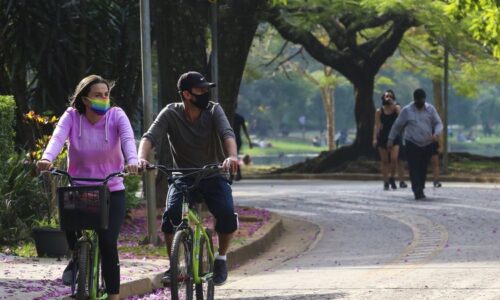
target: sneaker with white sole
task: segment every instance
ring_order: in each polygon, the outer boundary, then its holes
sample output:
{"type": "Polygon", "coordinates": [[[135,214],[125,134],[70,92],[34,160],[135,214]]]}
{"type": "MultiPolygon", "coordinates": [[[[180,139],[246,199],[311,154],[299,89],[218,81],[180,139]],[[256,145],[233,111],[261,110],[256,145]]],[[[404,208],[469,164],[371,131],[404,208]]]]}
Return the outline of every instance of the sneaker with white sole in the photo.
{"type": "Polygon", "coordinates": [[[214,264],[214,275],[213,279],[214,285],[218,286],[222,285],[226,282],[228,275],[228,270],[227,265],[225,260],[219,259],[215,259],[214,264]]]}

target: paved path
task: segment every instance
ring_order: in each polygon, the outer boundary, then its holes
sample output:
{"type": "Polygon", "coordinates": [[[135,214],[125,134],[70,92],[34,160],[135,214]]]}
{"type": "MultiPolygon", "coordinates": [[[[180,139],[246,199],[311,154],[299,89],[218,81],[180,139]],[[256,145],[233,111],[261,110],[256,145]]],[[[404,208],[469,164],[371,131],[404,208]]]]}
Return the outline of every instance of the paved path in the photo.
{"type": "Polygon", "coordinates": [[[243,272],[232,274],[230,282],[217,290],[217,299],[449,299],[500,299],[500,211],[499,186],[488,184],[445,183],[445,187],[440,189],[426,188],[428,200],[415,202],[410,189],[382,192],[382,184],[377,182],[319,181],[297,180],[245,180],[233,186],[238,204],[262,207],[282,214],[301,217],[320,225],[322,229],[319,239],[312,248],[301,255],[284,261],[277,259],[261,262],[260,268],[251,274],[243,272]]]}

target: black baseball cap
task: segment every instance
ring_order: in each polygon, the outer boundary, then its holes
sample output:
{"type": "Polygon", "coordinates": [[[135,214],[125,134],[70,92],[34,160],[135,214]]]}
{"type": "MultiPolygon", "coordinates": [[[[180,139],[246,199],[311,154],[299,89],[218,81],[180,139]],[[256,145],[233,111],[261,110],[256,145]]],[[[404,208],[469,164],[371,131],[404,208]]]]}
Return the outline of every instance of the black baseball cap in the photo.
{"type": "Polygon", "coordinates": [[[190,91],[192,88],[197,87],[214,87],[217,85],[214,83],[212,83],[206,80],[204,76],[198,72],[192,71],[190,71],[185,73],[180,76],[177,83],[177,87],[179,92],[187,90],[190,91]]]}

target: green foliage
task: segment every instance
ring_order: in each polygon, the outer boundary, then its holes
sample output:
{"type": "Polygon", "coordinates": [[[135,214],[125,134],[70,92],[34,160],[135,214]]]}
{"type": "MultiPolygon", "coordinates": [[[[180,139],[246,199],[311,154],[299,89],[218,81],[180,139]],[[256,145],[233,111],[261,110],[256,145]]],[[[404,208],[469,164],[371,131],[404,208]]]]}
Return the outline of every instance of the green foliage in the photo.
{"type": "Polygon", "coordinates": [[[124,180],[125,189],[126,205],[126,209],[127,213],[131,211],[134,208],[138,207],[140,203],[141,199],[140,197],[137,197],[137,193],[140,189],[141,181],[141,177],[139,176],[126,176],[124,180]]]}
{"type": "Polygon", "coordinates": [[[15,114],[16,105],[13,97],[5,95],[0,95],[0,144],[2,148],[0,152],[0,161],[5,162],[8,158],[13,152],[14,148],[14,138],[15,134],[14,130],[15,114]]]}
{"type": "Polygon", "coordinates": [[[446,9],[447,14],[464,23],[467,25],[474,38],[490,49],[494,56],[500,57],[500,24],[498,20],[500,20],[500,11],[499,2],[494,0],[453,0],[448,2],[446,9]]]}
{"type": "Polygon", "coordinates": [[[30,229],[36,220],[40,220],[45,218],[49,209],[47,195],[41,192],[42,189],[40,180],[34,176],[35,166],[27,160],[27,153],[23,152],[19,154],[15,152],[6,162],[0,176],[0,244],[11,243],[28,238],[30,234],[30,229]]]}

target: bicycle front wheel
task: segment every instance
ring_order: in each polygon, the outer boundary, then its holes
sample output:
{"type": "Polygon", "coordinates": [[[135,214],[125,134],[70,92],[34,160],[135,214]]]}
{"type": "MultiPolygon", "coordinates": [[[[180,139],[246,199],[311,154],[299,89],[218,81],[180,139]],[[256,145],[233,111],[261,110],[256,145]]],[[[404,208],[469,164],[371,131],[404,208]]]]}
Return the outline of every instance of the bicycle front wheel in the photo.
{"type": "Polygon", "coordinates": [[[199,265],[199,269],[198,274],[202,281],[198,284],[196,284],[196,300],[214,300],[214,293],[213,272],[214,264],[213,257],[210,256],[209,251],[209,246],[212,252],[213,250],[213,244],[212,239],[210,233],[207,232],[208,240],[205,236],[201,236],[200,242],[199,265]]]}
{"type": "Polygon", "coordinates": [[[90,264],[90,243],[86,242],[79,243],[78,266],[77,288],[76,299],[79,300],[85,300],[87,296],[87,291],[89,274],[90,264]]]}
{"type": "Polygon", "coordinates": [[[176,232],[173,241],[170,259],[171,283],[170,282],[171,294],[171,300],[177,300],[181,299],[192,300],[193,298],[193,282],[190,246],[190,232],[186,230],[181,230],[176,232]]]}

